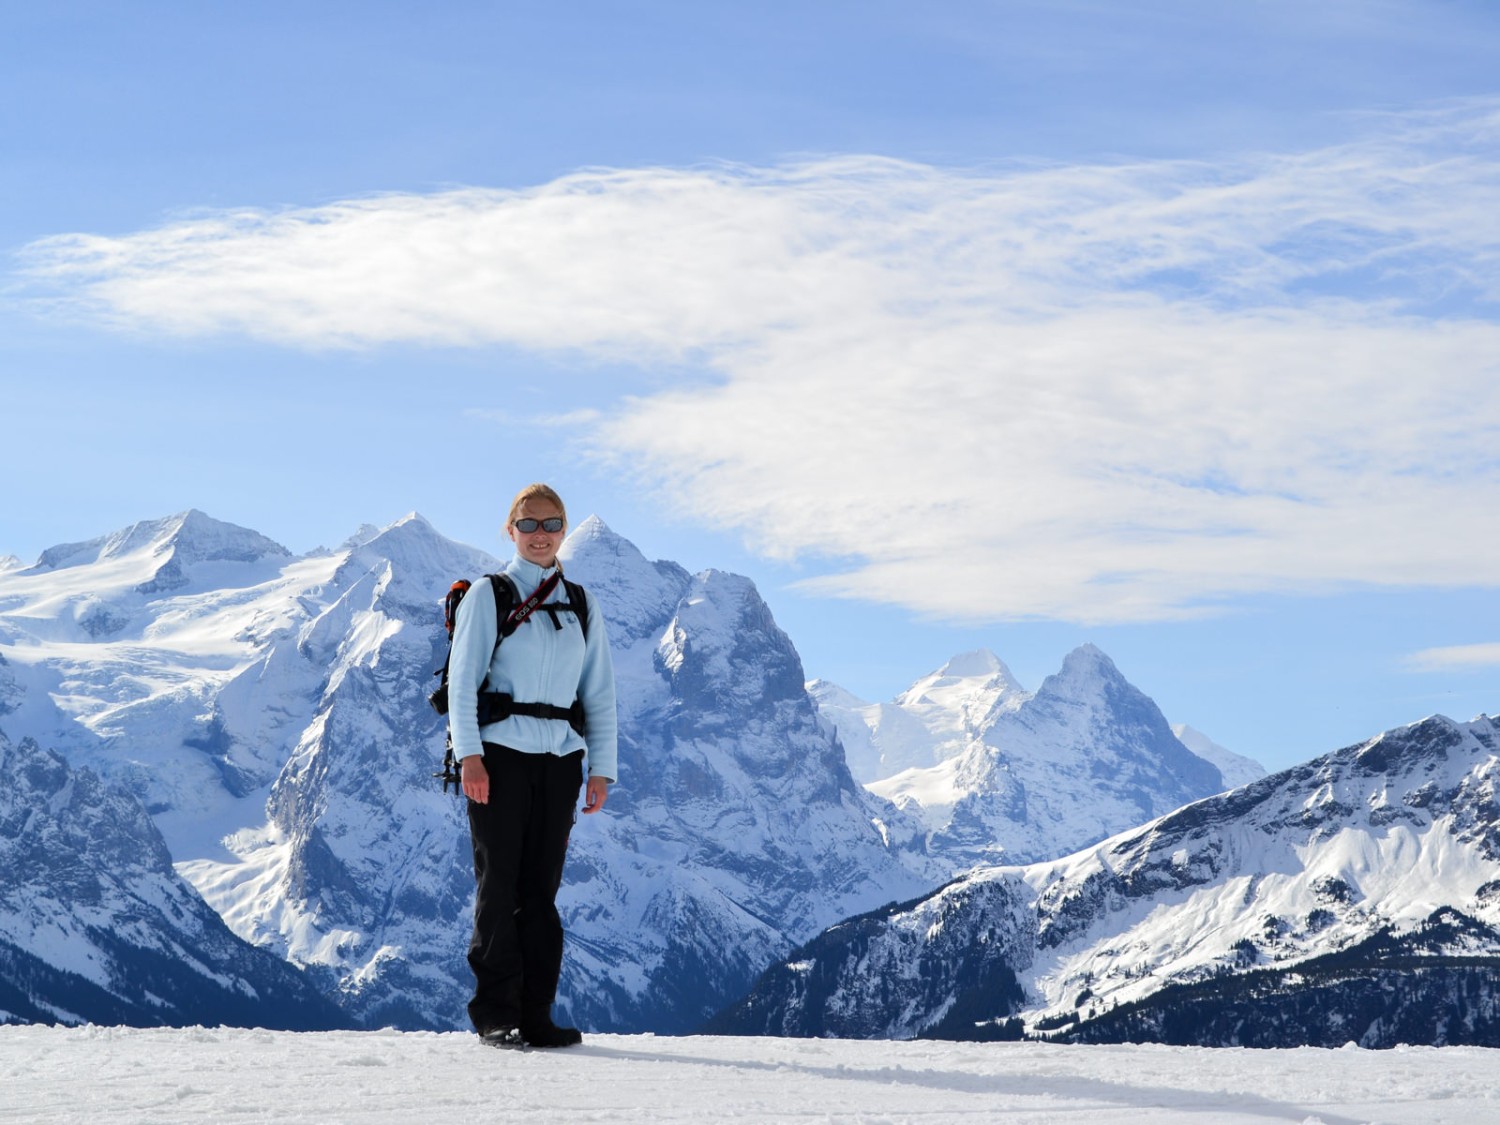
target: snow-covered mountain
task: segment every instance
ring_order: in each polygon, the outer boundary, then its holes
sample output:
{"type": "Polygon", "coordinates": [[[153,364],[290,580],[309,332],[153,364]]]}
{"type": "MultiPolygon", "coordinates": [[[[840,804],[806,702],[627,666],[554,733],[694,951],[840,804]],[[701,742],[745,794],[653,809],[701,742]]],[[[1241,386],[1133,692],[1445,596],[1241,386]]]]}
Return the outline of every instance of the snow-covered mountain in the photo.
{"type": "Polygon", "coordinates": [[[257,534],[190,511],[167,519],[140,523],[108,537],[48,549],[34,566],[0,572],[0,656],[9,656],[14,698],[5,721],[7,731],[59,750],[74,766],[88,766],[139,797],[156,819],[175,855],[196,854],[204,827],[214,836],[262,817],[265,791],[285,760],[311,709],[286,711],[299,686],[305,694],[323,676],[320,669],[306,674],[312,684],[289,685],[261,666],[276,639],[308,623],[318,595],[336,568],[334,557],[293,560],[288,551],[257,534]]]}
{"type": "Polygon", "coordinates": [[[348,1027],[351,1022],[286,961],[240,940],[173,869],[166,845],[138,800],[103,783],[91,770],[71,770],[63,758],[28,739],[16,744],[0,735],[0,917],[0,1023],[61,1021],[153,1025],[227,1024],[300,1030],[348,1027]]]}
{"type": "Polygon", "coordinates": [[[1220,745],[1201,732],[1186,724],[1173,724],[1171,729],[1178,739],[1194,754],[1208,761],[1218,768],[1223,778],[1226,789],[1238,788],[1264,777],[1268,773],[1261,764],[1253,759],[1235,753],[1220,745]]]}
{"type": "Polygon", "coordinates": [[[1008,669],[992,652],[981,650],[957,655],[938,670],[922,678],[890,703],[870,704],[828,681],[814,680],[807,685],[820,710],[835,726],[844,744],[851,774],[867,785],[907,770],[928,768],[959,756],[970,747],[998,715],[1017,709],[1030,696],[1016,682],[1008,669]]]}
{"type": "MultiPolygon", "coordinates": [[[[437,605],[452,579],[498,568],[497,559],[446,540],[418,516],[362,531],[336,550],[295,557],[260,535],[191,512],[45,553],[35,566],[0,570],[0,725],[55,748],[141,799],[186,875],[237,934],[300,965],[359,1022],[414,1027],[457,1026],[470,984],[465,960],[473,875],[460,802],[432,781],[443,738],[425,698],[446,646],[437,605]]],[[[678,1030],[695,1024],[746,988],[765,965],[841,917],[917,893],[937,882],[924,858],[889,843],[917,835],[898,813],[853,783],[833,732],[816,718],[796,653],[747,579],[712,570],[693,577],[672,563],[651,563],[597,520],[586,521],[567,541],[567,569],[598,596],[616,653],[621,691],[622,777],[603,816],[585,819],[575,831],[562,904],[571,941],[562,998],[586,1027],[678,1030]]]]}
{"type": "Polygon", "coordinates": [[[866,731],[883,749],[902,721],[927,733],[936,764],[914,767],[866,785],[924,823],[923,846],[952,873],[982,863],[1035,861],[1065,854],[1226,787],[1218,768],[1183,747],[1154,703],[1126,680],[1105,654],[1089,644],[1069,654],[1059,672],[1048,678],[1034,695],[1021,690],[1000,661],[988,652],[965,654],[918,683],[879,713],[880,726],[870,725],[871,711],[849,708],[831,688],[823,686],[819,704],[841,733],[866,731]]]}
{"type": "Polygon", "coordinates": [[[1500,720],[1485,716],[1466,724],[1435,717],[1195,804],[1063,859],[1028,866],[979,868],[925,898],[851,919],[827,931],[763,977],[748,997],[719,1017],[714,1028],[747,1033],[889,1037],[1015,1038],[1026,1032],[1091,1043],[1154,1040],[1215,1045],[1500,1044],[1500,800],[1500,720]]]}

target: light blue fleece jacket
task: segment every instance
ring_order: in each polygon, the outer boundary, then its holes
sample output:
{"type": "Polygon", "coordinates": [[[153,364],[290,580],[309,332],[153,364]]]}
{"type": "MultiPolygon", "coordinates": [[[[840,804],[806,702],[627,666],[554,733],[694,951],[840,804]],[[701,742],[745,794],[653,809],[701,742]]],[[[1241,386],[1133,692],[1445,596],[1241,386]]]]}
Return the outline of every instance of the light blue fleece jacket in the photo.
{"type": "MultiPolygon", "coordinates": [[[[563,629],[555,629],[551,613],[538,609],[496,648],[497,628],[495,600],[486,578],[479,578],[458,605],[449,662],[449,722],[454,753],[459,759],[483,752],[481,742],[496,742],[523,752],[565,755],[586,748],[589,775],[617,780],[617,721],[614,673],[603,616],[596,601],[588,594],[588,632],[586,641],[572,613],[558,613],[563,629]],[[585,710],[587,741],[565,721],[517,715],[480,728],[477,719],[477,694],[488,674],[487,690],[508,693],[518,702],[543,703],[566,708],[581,698],[585,710]]],[[[523,601],[554,573],[515,555],[504,569],[523,601]]],[[[567,588],[560,581],[547,602],[567,602],[567,588]]]]}

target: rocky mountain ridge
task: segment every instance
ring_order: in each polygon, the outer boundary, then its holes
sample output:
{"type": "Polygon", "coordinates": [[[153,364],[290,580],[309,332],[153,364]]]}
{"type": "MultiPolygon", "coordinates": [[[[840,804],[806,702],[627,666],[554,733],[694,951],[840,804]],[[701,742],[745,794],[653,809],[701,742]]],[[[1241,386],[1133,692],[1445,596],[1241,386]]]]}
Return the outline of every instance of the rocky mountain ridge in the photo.
{"type": "Polygon", "coordinates": [[[1148,1039],[1218,1045],[1500,1043],[1492,974],[1500,964],[1500,720],[1484,716],[1466,724],[1434,717],[1179,810],[1063,859],[1028,866],[978,868],[929,896],[846,921],[797,951],[712,1025],[719,1031],[885,1037],[1015,1038],[1023,1034],[1096,1043],[1148,1039]]]}
{"type": "Polygon", "coordinates": [[[137,800],[104,784],[91,770],[72,770],[60,756],[26,740],[17,745],[0,732],[0,868],[0,1022],[87,1022],[144,1026],[222,1023],[292,1030],[350,1027],[352,1022],[286,961],[240,940],[173,869],[166,844],[137,800]]]}

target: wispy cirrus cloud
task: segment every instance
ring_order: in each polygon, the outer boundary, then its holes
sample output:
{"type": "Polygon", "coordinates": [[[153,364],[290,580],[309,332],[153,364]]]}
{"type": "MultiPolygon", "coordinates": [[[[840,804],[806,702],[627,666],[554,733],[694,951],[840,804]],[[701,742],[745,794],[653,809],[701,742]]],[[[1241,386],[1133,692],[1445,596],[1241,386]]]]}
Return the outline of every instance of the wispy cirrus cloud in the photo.
{"type": "Polygon", "coordinates": [[[809,585],[831,594],[892,602],[940,616],[1128,621],[1191,615],[1253,593],[1386,585],[1496,585],[1500,532],[1474,514],[1500,509],[1500,161],[1500,103],[1480,102],[1369,121],[1361,137],[1337,148],[1230,160],[952,170],[857,156],[785,166],[587,171],[521,192],[476,189],[363,199],[303,210],[208,215],[121,237],[65,235],[28,248],[29,281],[72,310],[138,328],[176,333],[240,332],[301,347],[509,344],[671,364],[681,383],[577,424],[591,454],[640,475],[678,513],[736,530],[768,555],[844,560],[809,585]]]}
{"type": "Polygon", "coordinates": [[[1407,660],[1407,667],[1414,671],[1425,672],[1451,672],[1457,670],[1470,670],[1492,667],[1500,667],[1500,642],[1431,648],[1422,650],[1411,655],[1407,660]]]}

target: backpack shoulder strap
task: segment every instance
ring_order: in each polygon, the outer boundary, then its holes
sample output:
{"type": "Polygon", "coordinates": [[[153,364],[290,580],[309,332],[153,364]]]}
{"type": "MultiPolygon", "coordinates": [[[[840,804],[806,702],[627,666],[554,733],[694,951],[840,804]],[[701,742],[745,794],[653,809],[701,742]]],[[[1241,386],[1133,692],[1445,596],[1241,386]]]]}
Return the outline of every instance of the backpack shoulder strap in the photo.
{"type": "Polygon", "coordinates": [[[582,586],[569,580],[564,577],[563,581],[567,594],[569,602],[572,606],[579,621],[585,640],[587,639],[589,625],[587,596],[582,586]]]}
{"type": "Polygon", "coordinates": [[[490,582],[495,599],[497,611],[503,611],[507,616],[520,599],[513,582],[507,574],[493,573],[485,576],[490,582]]]}
{"type": "Polygon", "coordinates": [[[487,574],[487,578],[491,587],[495,602],[497,633],[497,645],[510,632],[506,628],[507,620],[520,599],[515,585],[506,574],[487,574]]]}

